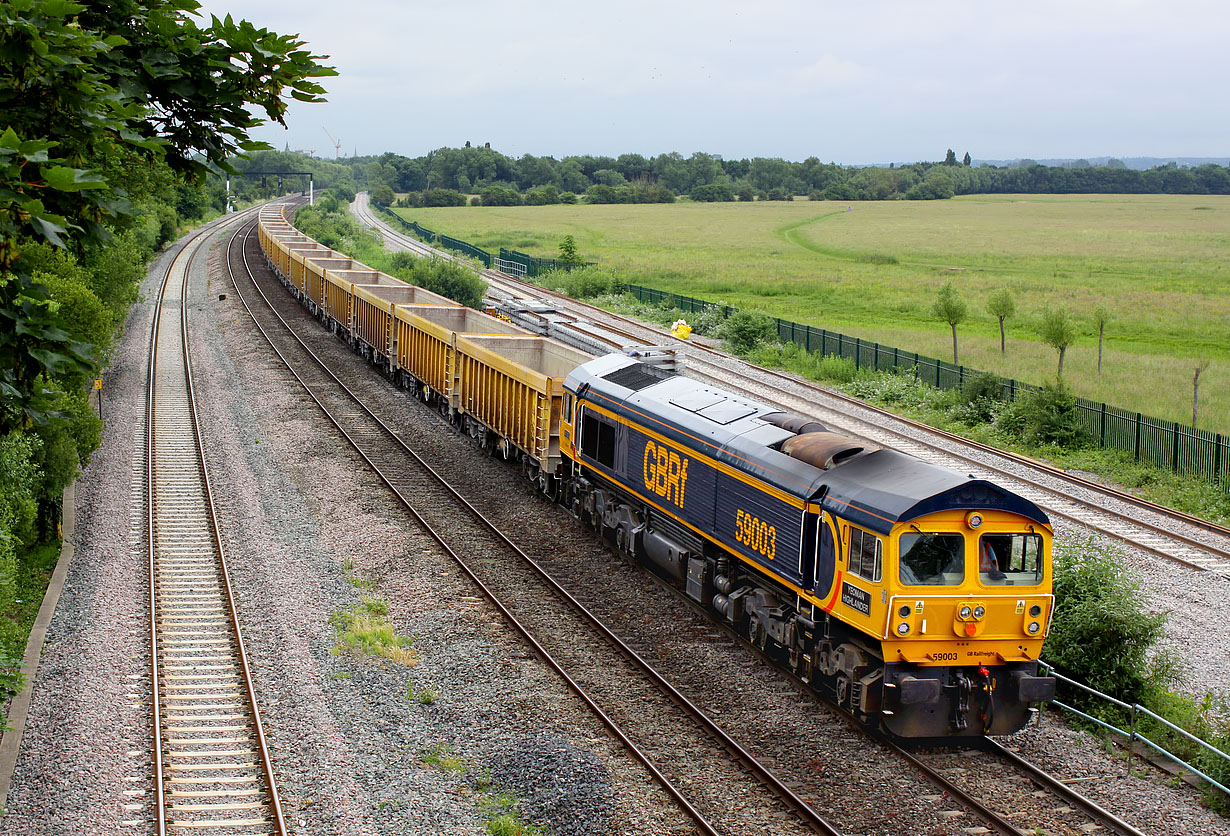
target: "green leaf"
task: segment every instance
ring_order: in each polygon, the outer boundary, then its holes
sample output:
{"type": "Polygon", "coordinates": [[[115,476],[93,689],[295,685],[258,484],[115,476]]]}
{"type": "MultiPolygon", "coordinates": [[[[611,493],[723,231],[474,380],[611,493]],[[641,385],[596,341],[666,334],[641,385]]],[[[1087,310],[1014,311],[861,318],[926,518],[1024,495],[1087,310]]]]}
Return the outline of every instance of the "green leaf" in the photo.
{"type": "Polygon", "coordinates": [[[41,234],[48,242],[57,247],[64,248],[66,245],[60,235],[67,232],[66,228],[51,222],[45,218],[40,216],[32,216],[31,222],[38,227],[41,234]]]}
{"type": "Polygon", "coordinates": [[[56,166],[43,169],[42,174],[49,187],[61,191],[71,192],[86,189],[98,189],[108,187],[105,179],[98,173],[88,170],[78,169],[61,166],[56,166]]]}

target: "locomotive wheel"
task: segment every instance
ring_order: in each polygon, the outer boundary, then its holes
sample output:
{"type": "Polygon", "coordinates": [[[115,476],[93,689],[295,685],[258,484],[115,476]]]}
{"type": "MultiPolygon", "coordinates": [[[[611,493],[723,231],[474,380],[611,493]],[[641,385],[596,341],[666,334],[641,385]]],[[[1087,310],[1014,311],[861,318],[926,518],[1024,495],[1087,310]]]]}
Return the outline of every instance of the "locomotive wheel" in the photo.
{"type": "Polygon", "coordinates": [[[758,648],[762,651],[766,650],[768,643],[768,634],[759,616],[754,612],[749,615],[748,628],[749,640],[758,648]]]}
{"type": "Polygon", "coordinates": [[[835,686],[837,704],[841,707],[849,707],[850,693],[850,678],[843,672],[837,674],[835,686]]]}

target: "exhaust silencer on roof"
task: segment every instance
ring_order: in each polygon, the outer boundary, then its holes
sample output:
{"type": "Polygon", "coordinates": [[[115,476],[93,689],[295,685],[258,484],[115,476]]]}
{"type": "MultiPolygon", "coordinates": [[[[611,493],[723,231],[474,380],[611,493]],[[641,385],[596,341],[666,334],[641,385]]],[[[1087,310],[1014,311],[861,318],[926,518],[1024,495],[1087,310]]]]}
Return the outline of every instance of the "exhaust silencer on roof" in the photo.
{"type": "Polygon", "coordinates": [[[779,427],[784,430],[798,434],[826,432],[828,428],[816,421],[800,416],[782,412],[777,412],[760,416],[761,420],[779,427]]]}
{"type": "Polygon", "coordinates": [[[828,469],[839,465],[863,452],[866,448],[852,439],[832,432],[812,432],[787,439],[780,448],[783,453],[821,469],[828,469]]]}

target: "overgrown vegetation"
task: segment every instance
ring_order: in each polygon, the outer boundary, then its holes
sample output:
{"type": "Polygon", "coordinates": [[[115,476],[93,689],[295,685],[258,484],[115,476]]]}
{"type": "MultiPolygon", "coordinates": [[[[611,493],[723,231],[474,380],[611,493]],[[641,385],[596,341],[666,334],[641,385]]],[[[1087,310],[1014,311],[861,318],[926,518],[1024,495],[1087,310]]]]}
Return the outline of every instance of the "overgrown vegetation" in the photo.
{"type": "Polygon", "coordinates": [[[222,181],[204,179],[237,151],[260,148],[247,133],[267,119],[281,122],[289,93],[305,101],[318,100],[322,89],[309,79],[331,74],[297,41],[228,17],[201,27],[191,15],[197,3],[139,0],[102,4],[28,0],[0,5],[0,96],[6,125],[0,136],[0,617],[0,691],[10,691],[16,682],[13,660],[20,658],[57,552],[61,493],[100,442],[101,424],[88,405],[84,386],[104,365],[152,253],[179,234],[180,225],[221,207],[222,181]]]}
{"type": "Polygon", "coordinates": [[[350,215],[344,204],[332,195],[326,195],[313,206],[300,208],[295,215],[294,222],[297,229],[325,246],[343,253],[369,266],[473,308],[480,308],[487,284],[475,271],[461,261],[418,257],[406,251],[389,252],[384,249],[378,234],[359,225],[350,215]]]}
{"type": "Polygon", "coordinates": [[[451,773],[463,774],[468,770],[462,759],[454,753],[451,747],[438,743],[421,753],[420,759],[423,764],[451,773]]]}
{"type": "MultiPolygon", "coordinates": [[[[1159,647],[1168,613],[1147,612],[1141,582],[1122,568],[1124,556],[1118,546],[1104,544],[1093,538],[1069,538],[1056,541],[1054,552],[1054,614],[1042,657],[1059,672],[1126,703],[1143,706],[1224,752],[1230,752],[1230,696],[1226,691],[1211,692],[1198,699],[1172,690],[1181,676],[1181,659],[1159,647]]],[[[1230,779],[1230,764],[1145,714],[1137,713],[1135,730],[1225,785],[1230,779]]],[[[1130,713],[1070,685],[1060,689],[1060,699],[1125,730],[1131,725],[1130,713]]],[[[1205,802],[1224,813],[1230,812],[1225,799],[1210,791],[1205,802]]],[[[1099,735],[1100,727],[1076,719],[1076,723],[1099,735]]]]}
{"type": "Polygon", "coordinates": [[[622,283],[614,273],[608,269],[595,266],[588,266],[565,270],[552,270],[533,279],[536,283],[546,288],[560,292],[577,299],[588,299],[622,292],[622,283]]]}
{"type": "Polygon", "coordinates": [[[423,765],[458,777],[471,776],[470,783],[477,796],[477,810],[486,822],[486,831],[494,836],[551,836],[552,831],[526,820],[520,808],[521,800],[514,792],[503,789],[494,784],[486,770],[475,771],[464,759],[455,753],[452,747],[442,743],[438,743],[420,752],[419,759],[423,765]]]}
{"type": "MultiPolygon", "coordinates": [[[[1178,660],[1156,649],[1167,618],[1165,613],[1148,613],[1144,607],[1145,598],[1140,581],[1122,570],[1123,554],[1117,547],[1100,543],[1096,538],[1058,538],[1054,550],[1054,610],[1043,658],[1060,672],[1124,701],[1150,704],[1175,684],[1179,675],[1178,660]]],[[[1105,704],[1076,690],[1064,694],[1064,699],[1094,711],[1105,704]]]]}

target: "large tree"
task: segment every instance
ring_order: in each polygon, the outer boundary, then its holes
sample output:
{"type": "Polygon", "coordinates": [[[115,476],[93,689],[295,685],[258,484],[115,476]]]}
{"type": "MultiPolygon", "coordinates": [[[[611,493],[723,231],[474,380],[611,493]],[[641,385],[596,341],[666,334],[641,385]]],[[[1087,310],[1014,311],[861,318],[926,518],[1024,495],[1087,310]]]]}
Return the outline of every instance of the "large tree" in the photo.
{"type": "Polygon", "coordinates": [[[16,262],[25,244],[37,241],[84,250],[106,243],[134,212],[127,192],[108,171],[111,160],[124,157],[127,166],[162,162],[188,180],[198,180],[213,166],[228,169],[227,158],[239,152],[268,147],[249,138],[249,131],[269,120],[283,124],[288,95],[301,101],[319,101],[324,90],[312,79],[334,74],[294,36],[283,36],[228,17],[201,26],[193,15],[201,5],[193,0],[119,0],[88,4],[54,0],[9,0],[0,3],[0,236],[0,402],[0,427],[39,418],[31,406],[47,379],[63,367],[88,361],[86,348],[72,343],[50,318],[44,294],[16,262]]]}

